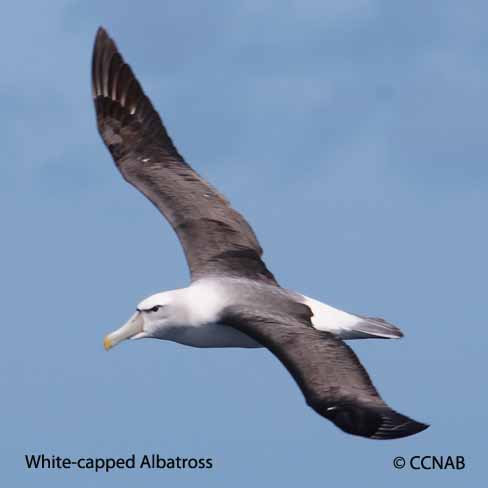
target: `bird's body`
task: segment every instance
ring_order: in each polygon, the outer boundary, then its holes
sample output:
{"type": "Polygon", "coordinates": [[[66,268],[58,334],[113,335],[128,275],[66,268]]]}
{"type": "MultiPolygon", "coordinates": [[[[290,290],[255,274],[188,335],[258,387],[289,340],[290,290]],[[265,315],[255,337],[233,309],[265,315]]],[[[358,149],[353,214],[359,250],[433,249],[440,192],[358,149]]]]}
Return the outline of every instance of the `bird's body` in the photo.
{"type": "Polygon", "coordinates": [[[263,346],[248,336],[222,322],[221,317],[225,309],[230,306],[253,304],[255,308],[264,312],[279,306],[278,299],[295,301],[309,306],[312,312],[312,324],[315,329],[333,334],[340,339],[385,338],[401,337],[401,332],[394,326],[378,319],[373,319],[350,314],[295,292],[247,279],[208,277],[193,282],[189,287],[155,294],[142,301],[137,308],[141,310],[147,310],[166,302],[170,297],[172,305],[177,311],[173,320],[171,330],[159,331],[157,338],[176,342],[190,346],[207,348],[228,347],[257,348],[263,346]]]}
{"type": "Polygon", "coordinates": [[[191,272],[191,282],[188,287],[155,294],[140,302],[135,313],[126,324],[105,337],[105,347],[109,349],[123,340],[147,338],[168,340],[195,347],[264,347],[273,353],[289,371],[301,389],[307,402],[316,412],[332,421],[345,432],[375,439],[389,439],[409,436],[428,427],[394,411],[382,400],[353,351],[344,343],[343,339],[375,338],[398,338],[403,335],[398,328],[381,319],[365,317],[345,312],[295,292],[282,288],[262,260],[262,250],[251,226],[216,189],[211,186],[190,167],[176,149],[161,120],[130,68],[124,61],[112,40],[103,29],[99,29],[95,44],[92,68],[93,94],[99,131],[123,177],[145,195],[164,215],[175,231],[182,245],[191,272]]]}

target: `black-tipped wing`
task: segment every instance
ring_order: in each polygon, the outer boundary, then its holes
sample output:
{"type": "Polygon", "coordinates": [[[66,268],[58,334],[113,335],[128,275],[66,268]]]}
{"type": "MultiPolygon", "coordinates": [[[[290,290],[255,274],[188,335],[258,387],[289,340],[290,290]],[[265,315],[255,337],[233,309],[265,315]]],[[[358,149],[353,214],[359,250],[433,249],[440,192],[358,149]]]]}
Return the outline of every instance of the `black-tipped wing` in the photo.
{"type": "Polygon", "coordinates": [[[339,428],[348,433],[374,439],[391,439],[409,436],[424,430],[427,426],[394,411],[382,400],[365,370],[354,353],[346,344],[329,333],[315,330],[310,323],[311,311],[302,304],[286,305],[286,312],[281,315],[257,315],[251,308],[231,307],[226,310],[222,320],[250,336],[269,349],[284,365],[294,378],[304,395],[307,403],[319,414],[335,423],[339,428]],[[290,313],[292,306],[294,311],[290,313]]]}
{"type": "Polygon", "coordinates": [[[193,279],[210,274],[240,276],[275,284],[274,278],[261,260],[262,250],[252,229],[243,217],[229,205],[228,201],[198,175],[183,159],[174,146],[160,118],[129,67],[124,61],[111,38],[100,28],[97,34],[93,53],[92,70],[93,94],[99,131],[123,177],[145,195],[164,215],[176,232],[183,247],[193,279]]]}

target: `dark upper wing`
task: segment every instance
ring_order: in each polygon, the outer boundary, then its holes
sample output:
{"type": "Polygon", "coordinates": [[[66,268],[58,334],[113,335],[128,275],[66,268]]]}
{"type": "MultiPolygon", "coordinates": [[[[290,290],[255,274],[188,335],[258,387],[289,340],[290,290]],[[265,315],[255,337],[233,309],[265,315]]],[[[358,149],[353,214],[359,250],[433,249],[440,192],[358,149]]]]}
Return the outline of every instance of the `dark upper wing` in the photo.
{"type": "Polygon", "coordinates": [[[336,338],[332,334],[314,329],[310,322],[311,313],[309,308],[302,304],[287,305],[285,312],[279,316],[257,315],[253,310],[240,307],[231,307],[226,310],[222,320],[250,336],[269,349],[284,365],[295,379],[304,394],[306,401],[317,413],[333,422],[345,432],[374,439],[389,439],[405,437],[419,432],[428,427],[392,410],[381,398],[372,383],[367,373],[352,350],[342,341],[336,338]]]}
{"type": "Polygon", "coordinates": [[[193,279],[209,274],[241,276],[276,284],[274,278],[261,260],[262,250],[252,229],[243,217],[229,205],[228,201],[198,175],[183,159],[174,146],[160,118],[129,67],[123,60],[114,43],[101,27],[97,34],[93,54],[92,69],[93,96],[96,109],[98,129],[116,164],[125,179],[143,193],[165,216],[176,232],[184,249],[193,279]]]}

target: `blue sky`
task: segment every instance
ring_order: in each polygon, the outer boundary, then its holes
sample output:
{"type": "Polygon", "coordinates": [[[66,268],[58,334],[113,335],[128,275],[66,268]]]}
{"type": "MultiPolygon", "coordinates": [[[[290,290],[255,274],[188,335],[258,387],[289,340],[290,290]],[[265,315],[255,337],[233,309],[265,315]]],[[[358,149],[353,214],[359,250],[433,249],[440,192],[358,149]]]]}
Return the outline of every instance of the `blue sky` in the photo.
{"type": "Polygon", "coordinates": [[[485,378],[486,322],[488,140],[486,133],[488,70],[487,5],[483,2],[390,2],[373,0],[216,2],[16,2],[4,8],[0,40],[3,47],[0,95],[2,101],[3,175],[0,181],[2,248],[0,255],[3,335],[0,348],[1,479],[13,486],[133,486],[137,481],[147,486],[287,486],[323,484],[392,486],[478,484],[484,476],[487,395],[485,378]],[[199,350],[157,340],[124,344],[107,354],[102,347],[103,336],[127,319],[140,299],[152,293],[186,285],[189,273],[176,237],[155,209],[120,177],[96,131],[90,88],[90,59],[95,30],[101,24],[109,30],[161,114],[180,151],[193,166],[223,192],[253,225],[265,250],[265,261],[283,285],[352,312],[386,317],[407,334],[401,341],[371,341],[351,343],[385,399],[397,410],[432,425],[428,431],[408,439],[382,443],[347,436],[307,408],[292,378],[272,355],[260,350],[199,350]],[[165,457],[214,457],[214,469],[206,471],[121,471],[108,474],[76,471],[27,471],[23,455],[42,452],[49,455],[113,457],[157,453],[165,457]],[[394,456],[464,455],[465,471],[397,471],[391,466],[394,456]]]}

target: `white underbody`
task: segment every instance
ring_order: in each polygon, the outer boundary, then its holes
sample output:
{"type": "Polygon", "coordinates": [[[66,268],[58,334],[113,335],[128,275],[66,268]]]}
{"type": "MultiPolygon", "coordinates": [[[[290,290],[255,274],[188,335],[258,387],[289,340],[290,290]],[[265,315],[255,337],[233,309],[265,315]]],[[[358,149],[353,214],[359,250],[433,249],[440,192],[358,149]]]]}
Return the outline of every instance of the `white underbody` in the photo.
{"type": "MultiPolygon", "coordinates": [[[[182,325],[177,328],[172,335],[171,340],[185,345],[203,348],[236,347],[243,348],[258,348],[263,346],[258,342],[236,329],[223,323],[208,323],[196,325],[182,325]]],[[[310,298],[302,295],[304,303],[310,307],[313,313],[312,324],[316,329],[329,332],[342,339],[350,339],[354,338],[353,328],[355,323],[359,322],[357,317],[310,298]]]]}

